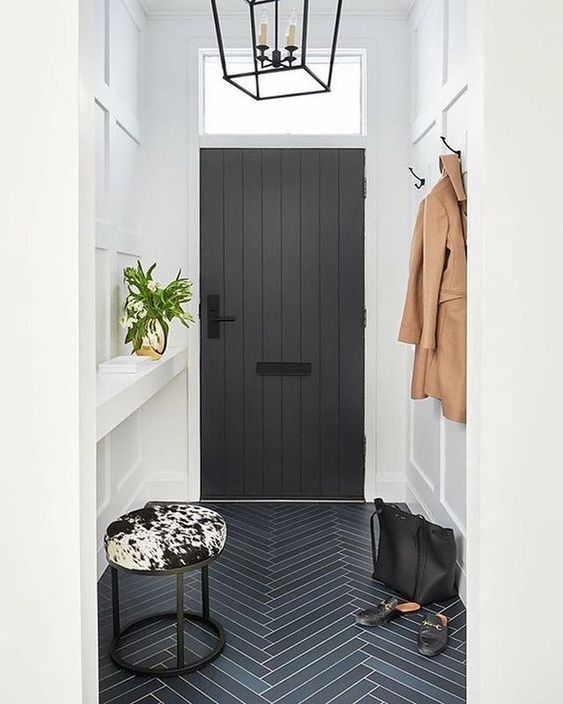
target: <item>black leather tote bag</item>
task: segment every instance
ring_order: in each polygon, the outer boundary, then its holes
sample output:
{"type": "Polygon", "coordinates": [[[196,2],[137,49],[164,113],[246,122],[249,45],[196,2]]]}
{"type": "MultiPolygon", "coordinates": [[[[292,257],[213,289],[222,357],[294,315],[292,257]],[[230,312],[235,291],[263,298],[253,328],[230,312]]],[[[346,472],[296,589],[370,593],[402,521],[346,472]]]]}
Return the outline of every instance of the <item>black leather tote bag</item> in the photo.
{"type": "Polygon", "coordinates": [[[423,605],[447,600],[457,595],[456,584],[456,545],[453,531],[430,523],[424,517],[403,511],[395,505],[387,504],[380,499],[375,499],[375,511],[371,518],[371,533],[374,568],[373,578],[385,584],[406,599],[423,605]],[[379,519],[379,545],[376,553],[375,519],[379,519]]]}

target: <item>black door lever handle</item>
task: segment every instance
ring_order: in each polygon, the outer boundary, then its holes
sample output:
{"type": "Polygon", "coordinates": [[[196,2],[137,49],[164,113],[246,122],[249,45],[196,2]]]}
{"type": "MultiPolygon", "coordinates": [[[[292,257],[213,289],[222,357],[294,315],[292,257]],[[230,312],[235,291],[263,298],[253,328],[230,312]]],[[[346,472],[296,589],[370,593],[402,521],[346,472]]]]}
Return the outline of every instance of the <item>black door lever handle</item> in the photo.
{"type": "Polygon", "coordinates": [[[228,323],[235,322],[236,318],[232,316],[224,316],[220,315],[221,306],[220,303],[220,296],[216,294],[207,296],[207,336],[211,339],[216,339],[220,338],[220,323],[228,323]]]}

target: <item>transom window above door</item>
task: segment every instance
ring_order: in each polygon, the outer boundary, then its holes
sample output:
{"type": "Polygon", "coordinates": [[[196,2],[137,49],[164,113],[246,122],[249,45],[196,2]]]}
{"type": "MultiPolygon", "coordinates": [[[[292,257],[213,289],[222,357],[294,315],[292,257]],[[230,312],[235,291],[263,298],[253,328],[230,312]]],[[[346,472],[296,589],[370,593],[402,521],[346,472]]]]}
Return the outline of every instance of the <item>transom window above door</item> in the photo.
{"type": "MultiPolygon", "coordinates": [[[[348,50],[337,53],[331,93],[304,96],[259,102],[236,90],[223,79],[219,56],[216,51],[202,50],[200,54],[201,68],[201,108],[200,133],[207,135],[365,135],[364,75],[365,53],[361,50],[348,50]]],[[[232,70],[244,72],[252,60],[250,54],[244,50],[231,53],[229,64],[232,70]]],[[[311,53],[310,63],[318,63],[320,71],[329,64],[329,51],[318,50],[311,53]]],[[[294,86],[294,90],[298,90],[300,85],[294,86]]]]}

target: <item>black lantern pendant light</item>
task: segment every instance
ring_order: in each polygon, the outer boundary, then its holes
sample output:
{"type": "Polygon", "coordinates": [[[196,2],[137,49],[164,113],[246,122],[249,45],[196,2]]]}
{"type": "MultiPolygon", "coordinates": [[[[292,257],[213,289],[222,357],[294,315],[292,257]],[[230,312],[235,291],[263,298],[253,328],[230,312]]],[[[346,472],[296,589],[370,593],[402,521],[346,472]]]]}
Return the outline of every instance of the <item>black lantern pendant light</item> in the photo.
{"type": "Polygon", "coordinates": [[[308,38],[310,23],[310,0],[211,0],[214,20],[224,79],[254,99],[262,100],[330,92],[342,9],[342,0],[330,0],[334,13],[329,13],[330,23],[323,48],[329,48],[330,53],[326,76],[318,70],[314,71],[311,66],[320,66],[311,62],[308,38]],[[223,14],[242,4],[249,13],[250,35],[250,54],[242,56],[240,51],[228,52],[225,48],[222,28],[223,14]]]}

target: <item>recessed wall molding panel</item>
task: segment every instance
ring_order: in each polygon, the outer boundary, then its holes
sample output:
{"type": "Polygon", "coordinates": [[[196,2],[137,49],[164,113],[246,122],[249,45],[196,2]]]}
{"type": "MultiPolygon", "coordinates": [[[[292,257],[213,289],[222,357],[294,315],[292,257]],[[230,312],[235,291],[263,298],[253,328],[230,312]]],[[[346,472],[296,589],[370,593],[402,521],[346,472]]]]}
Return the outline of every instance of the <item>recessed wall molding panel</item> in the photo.
{"type": "Polygon", "coordinates": [[[110,0],[96,0],[96,20],[95,39],[96,61],[96,82],[109,84],[109,4],[110,0]]]}
{"type": "Polygon", "coordinates": [[[467,90],[463,90],[452,103],[448,105],[444,111],[443,117],[444,123],[444,134],[448,142],[457,148],[462,150],[462,169],[465,175],[468,168],[468,153],[467,149],[468,139],[467,121],[468,107],[468,103],[467,90]]]}
{"type": "Polygon", "coordinates": [[[141,56],[142,41],[141,36],[141,30],[130,4],[124,0],[110,0],[110,85],[114,92],[133,114],[138,115],[140,106],[141,56]]]}
{"type": "Polygon", "coordinates": [[[432,398],[424,401],[413,402],[412,407],[411,423],[412,459],[414,468],[424,479],[432,491],[436,491],[440,483],[440,408],[438,402],[432,398]]]}
{"type": "Polygon", "coordinates": [[[111,479],[109,451],[109,438],[105,438],[97,444],[97,511],[98,517],[106,510],[110,503],[111,497],[111,479]]]}
{"type": "Polygon", "coordinates": [[[111,434],[110,461],[113,468],[112,477],[112,491],[118,494],[122,491],[127,482],[131,479],[133,473],[139,469],[142,460],[141,447],[141,418],[140,411],[126,418],[111,434]]]}
{"type": "Polygon", "coordinates": [[[111,255],[108,251],[97,247],[95,255],[95,268],[96,302],[96,361],[98,364],[106,360],[110,355],[110,290],[109,283],[110,277],[111,255]]]}
{"type": "Polygon", "coordinates": [[[123,127],[118,121],[112,125],[111,142],[111,165],[112,216],[115,226],[123,230],[134,232],[139,232],[141,172],[140,155],[141,149],[139,144],[123,127]]]}
{"type": "Polygon", "coordinates": [[[441,501],[457,524],[461,532],[465,534],[466,518],[466,505],[465,482],[460,480],[461,468],[465,468],[466,442],[465,425],[443,419],[444,452],[443,465],[445,471],[441,488],[441,501]]]}
{"type": "Polygon", "coordinates": [[[109,115],[107,111],[100,103],[96,102],[95,105],[95,183],[96,195],[95,200],[96,220],[105,220],[107,216],[107,199],[109,159],[109,115]]]}
{"type": "Polygon", "coordinates": [[[461,81],[466,80],[467,74],[467,0],[445,0],[445,13],[446,15],[444,24],[446,33],[445,40],[445,77],[449,83],[457,79],[461,81]]]}
{"type": "Polygon", "coordinates": [[[419,116],[434,106],[438,99],[443,81],[442,77],[443,67],[443,30],[444,0],[431,0],[417,22],[413,27],[414,97],[415,117],[419,116]]]}
{"type": "Polygon", "coordinates": [[[425,188],[418,191],[413,190],[412,194],[413,202],[413,211],[416,211],[420,200],[428,191],[439,176],[439,169],[437,151],[437,143],[442,144],[439,140],[440,132],[439,126],[434,119],[432,127],[421,136],[413,146],[413,163],[417,174],[426,179],[425,188]]]}

